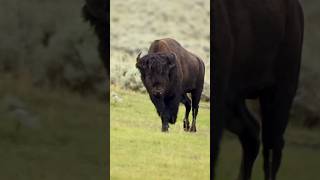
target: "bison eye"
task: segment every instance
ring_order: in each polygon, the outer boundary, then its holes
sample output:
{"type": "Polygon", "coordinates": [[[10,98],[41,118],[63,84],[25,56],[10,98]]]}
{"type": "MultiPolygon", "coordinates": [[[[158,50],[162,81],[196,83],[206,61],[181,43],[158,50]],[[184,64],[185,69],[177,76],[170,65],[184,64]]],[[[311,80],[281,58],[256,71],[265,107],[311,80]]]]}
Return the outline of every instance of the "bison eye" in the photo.
{"type": "Polygon", "coordinates": [[[147,79],[151,79],[151,78],[149,74],[146,74],[145,77],[147,79]]]}

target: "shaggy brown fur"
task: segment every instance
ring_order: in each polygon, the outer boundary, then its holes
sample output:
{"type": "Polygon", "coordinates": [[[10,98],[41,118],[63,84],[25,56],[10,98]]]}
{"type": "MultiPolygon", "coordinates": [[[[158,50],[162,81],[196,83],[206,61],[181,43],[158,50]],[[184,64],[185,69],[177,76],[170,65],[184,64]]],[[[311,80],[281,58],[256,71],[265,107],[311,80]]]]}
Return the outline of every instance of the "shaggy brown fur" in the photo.
{"type": "Polygon", "coordinates": [[[186,111],[184,121],[184,129],[187,131],[196,132],[196,118],[198,111],[198,106],[203,88],[205,68],[203,62],[200,58],[184,49],[177,41],[168,38],[166,39],[156,40],[150,46],[148,54],[141,58],[139,53],[136,66],[140,71],[142,81],[148,92],[152,102],[153,102],[162,121],[162,131],[168,131],[169,126],[168,123],[175,124],[179,105],[179,101],[185,105],[186,111]],[[190,128],[188,117],[192,107],[193,119],[192,124],[190,128]],[[192,101],[188,98],[187,93],[191,93],[192,101]]]}
{"type": "Polygon", "coordinates": [[[224,127],[237,134],[242,146],[243,154],[241,168],[239,176],[240,180],[251,180],[251,173],[254,162],[259,152],[260,140],[260,127],[256,120],[249,112],[244,99],[253,98],[259,98],[260,102],[262,121],[262,136],[265,180],[275,180],[281,162],[282,152],[284,145],[284,134],[289,118],[289,113],[298,84],[303,38],[303,13],[298,0],[270,0],[266,1],[254,0],[215,0],[211,3],[213,38],[213,93],[212,104],[213,110],[211,115],[212,121],[212,136],[213,164],[215,168],[222,131],[224,127]]]}

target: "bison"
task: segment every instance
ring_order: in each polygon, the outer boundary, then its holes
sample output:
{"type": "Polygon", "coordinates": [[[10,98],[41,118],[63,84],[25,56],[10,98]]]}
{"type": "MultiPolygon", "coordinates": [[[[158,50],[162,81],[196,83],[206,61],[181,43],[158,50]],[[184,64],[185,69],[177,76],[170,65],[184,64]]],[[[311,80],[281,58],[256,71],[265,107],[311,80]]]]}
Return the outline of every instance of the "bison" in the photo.
{"type": "Polygon", "coordinates": [[[196,132],[196,118],[198,113],[199,103],[203,88],[205,69],[204,63],[199,57],[183,48],[178,42],[169,38],[156,40],[151,44],[148,54],[140,58],[141,53],[138,55],[136,65],[139,70],[141,75],[141,79],[149,94],[150,99],[155,106],[158,114],[160,116],[162,123],[162,131],[167,132],[169,127],[169,123],[174,124],[176,121],[179,104],[179,102],[184,103],[186,110],[183,125],[185,131],[196,132]],[[192,123],[190,128],[188,116],[191,109],[193,118],[192,123]],[[187,93],[191,93],[192,102],[187,95],[187,93]]]}
{"type": "Polygon", "coordinates": [[[100,57],[103,62],[104,67],[107,72],[108,76],[110,72],[109,63],[108,58],[109,60],[109,53],[108,55],[109,49],[109,42],[108,38],[109,34],[109,25],[108,21],[109,21],[108,5],[108,1],[104,0],[86,0],[86,2],[82,9],[82,13],[85,20],[89,21],[92,26],[94,27],[96,35],[98,36],[99,42],[98,48],[100,57]]]}
{"type": "Polygon", "coordinates": [[[219,145],[224,127],[238,135],[243,151],[239,180],[249,180],[254,162],[259,152],[260,140],[260,128],[262,128],[262,137],[265,180],[275,180],[281,161],[284,144],[284,136],[289,117],[289,112],[297,90],[301,60],[304,27],[302,9],[298,0],[270,0],[266,1],[254,0],[244,0],[240,1],[230,0],[214,0],[211,5],[213,37],[213,95],[211,99],[213,107],[211,114],[213,130],[212,137],[213,163],[215,169],[219,149],[219,145]],[[259,99],[262,120],[260,125],[250,113],[245,103],[246,99],[259,99]]]}

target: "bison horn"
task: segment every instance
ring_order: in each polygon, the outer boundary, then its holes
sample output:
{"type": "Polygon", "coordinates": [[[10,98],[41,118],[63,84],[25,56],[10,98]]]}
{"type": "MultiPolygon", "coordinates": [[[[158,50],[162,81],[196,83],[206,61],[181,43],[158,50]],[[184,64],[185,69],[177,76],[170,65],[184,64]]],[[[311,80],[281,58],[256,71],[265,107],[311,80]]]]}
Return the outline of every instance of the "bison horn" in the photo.
{"type": "Polygon", "coordinates": [[[138,63],[139,62],[140,58],[142,52],[140,52],[137,57],[136,59],[138,63]]]}

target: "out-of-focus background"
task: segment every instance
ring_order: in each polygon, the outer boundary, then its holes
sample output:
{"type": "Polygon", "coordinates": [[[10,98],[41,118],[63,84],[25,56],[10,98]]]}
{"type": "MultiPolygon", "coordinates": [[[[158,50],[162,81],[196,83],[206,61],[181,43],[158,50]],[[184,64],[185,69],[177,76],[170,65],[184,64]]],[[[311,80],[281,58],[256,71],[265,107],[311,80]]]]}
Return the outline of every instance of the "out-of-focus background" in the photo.
{"type": "Polygon", "coordinates": [[[82,0],[72,0],[67,2],[60,0],[34,0],[30,2],[24,2],[20,0],[13,0],[11,1],[0,1],[1,9],[0,14],[3,20],[0,23],[1,30],[0,53],[0,69],[3,74],[10,74],[15,77],[27,79],[35,86],[44,86],[52,88],[64,88],[73,91],[85,94],[93,94],[100,95],[104,93],[104,70],[99,59],[96,47],[97,40],[90,26],[85,22],[81,16],[81,9],[84,3],[82,0]]]}
{"type": "Polygon", "coordinates": [[[320,11],[319,2],[314,0],[300,0],[304,11],[305,25],[303,55],[302,63],[300,80],[300,84],[295,102],[293,113],[297,120],[299,125],[309,128],[313,128],[320,127],[320,60],[319,62],[320,54],[319,48],[320,46],[320,23],[319,19],[320,15],[320,11]]]}
{"type": "Polygon", "coordinates": [[[32,180],[67,179],[106,179],[107,117],[109,117],[106,105],[106,81],[105,72],[97,51],[97,39],[92,28],[81,16],[81,10],[85,0],[31,0],[27,1],[19,0],[0,0],[0,7],[0,153],[1,157],[0,166],[0,179],[28,179],[32,180]]]}
{"type": "Polygon", "coordinates": [[[111,56],[110,60],[111,86],[111,103],[110,110],[111,116],[110,143],[110,167],[111,179],[160,179],[209,179],[210,171],[210,116],[208,99],[210,95],[210,23],[210,0],[195,0],[191,1],[179,0],[166,0],[162,1],[154,0],[129,0],[125,1],[111,0],[110,29],[111,56]],[[182,122],[183,115],[185,110],[184,106],[180,107],[176,125],[170,125],[169,133],[161,133],[161,121],[141,82],[139,73],[135,66],[137,56],[140,50],[145,55],[152,41],[169,37],[175,39],[184,47],[204,60],[206,68],[205,88],[203,100],[200,104],[199,114],[197,118],[197,133],[184,132],[182,122]]]}

